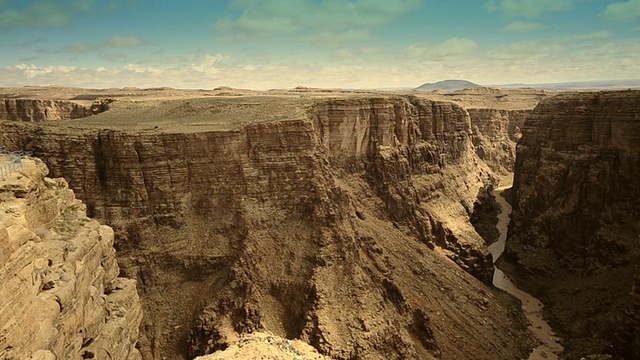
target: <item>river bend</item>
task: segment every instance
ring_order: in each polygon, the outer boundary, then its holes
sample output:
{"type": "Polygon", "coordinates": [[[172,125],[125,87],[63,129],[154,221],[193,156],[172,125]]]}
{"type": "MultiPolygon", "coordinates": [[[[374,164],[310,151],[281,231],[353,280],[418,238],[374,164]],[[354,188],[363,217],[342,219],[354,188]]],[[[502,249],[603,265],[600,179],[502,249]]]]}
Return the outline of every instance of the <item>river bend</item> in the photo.
{"type": "MultiPolygon", "coordinates": [[[[543,305],[538,299],[516,287],[514,284],[496,265],[493,278],[493,285],[503,290],[517,298],[522,302],[522,308],[529,323],[528,327],[540,343],[529,356],[529,360],[557,360],[559,355],[564,349],[560,343],[560,338],[556,336],[553,330],[544,318],[543,311],[543,305]]],[[[497,225],[500,235],[498,241],[490,245],[488,248],[492,255],[494,264],[503,252],[505,247],[508,226],[512,207],[500,193],[509,187],[499,187],[492,192],[501,210],[498,216],[498,221],[497,225]]]]}

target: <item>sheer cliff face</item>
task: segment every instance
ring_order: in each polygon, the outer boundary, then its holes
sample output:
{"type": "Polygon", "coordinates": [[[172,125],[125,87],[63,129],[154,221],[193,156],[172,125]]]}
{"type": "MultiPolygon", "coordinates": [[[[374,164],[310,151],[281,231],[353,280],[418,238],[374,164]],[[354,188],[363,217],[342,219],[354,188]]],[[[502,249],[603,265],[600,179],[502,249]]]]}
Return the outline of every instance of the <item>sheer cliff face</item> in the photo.
{"type": "Polygon", "coordinates": [[[98,100],[94,102],[91,106],[84,106],[70,101],[54,100],[20,99],[0,99],[0,120],[9,120],[31,122],[40,122],[53,120],[74,119],[83,118],[106,110],[110,101],[98,100]]]}
{"type": "Polygon", "coordinates": [[[484,160],[494,172],[503,175],[513,172],[516,155],[516,144],[522,135],[521,130],[526,118],[531,112],[531,110],[507,110],[485,109],[467,109],[471,119],[473,133],[472,138],[476,153],[480,159],[484,160]]]}
{"type": "Polygon", "coordinates": [[[637,287],[633,286],[635,266],[638,262],[640,223],[640,91],[623,91],[564,95],[542,102],[528,119],[523,129],[523,139],[518,143],[514,190],[514,207],[506,256],[524,270],[522,279],[548,299],[551,313],[568,339],[570,352],[582,347],[584,353],[604,351],[613,343],[615,353],[626,358],[639,357],[637,314],[637,287]],[[582,300],[577,306],[570,298],[582,300]]]}
{"type": "Polygon", "coordinates": [[[305,118],[251,124],[224,131],[196,132],[128,132],[124,130],[70,131],[54,126],[33,127],[22,124],[3,124],[2,143],[31,150],[45,158],[56,176],[64,176],[87,203],[91,213],[113,225],[122,239],[117,244],[124,273],[139,279],[145,311],[142,348],[147,357],[193,356],[221,349],[238,339],[236,334],[264,329],[288,338],[301,338],[331,358],[463,358],[484,359],[523,357],[530,341],[511,302],[470,275],[488,281],[492,265],[483,244],[467,220],[478,191],[489,182],[488,170],[476,156],[470,140],[470,118],[465,110],[455,105],[405,97],[353,98],[309,102],[305,118]],[[497,332],[504,335],[490,341],[486,335],[497,332]]]}
{"type": "MultiPolygon", "coordinates": [[[[64,180],[46,178],[47,168],[38,160],[23,159],[23,168],[0,181],[0,359],[63,359],[96,358],[140,359],[140,354],[136,347],[139,325],[142,318],[141,306],[136,289],[135,281],[118,277],[119,271],[113,247],[114,235],[110,228],[86,217],[83,204],[76,199],[64,180]]],[[[0,163],[7,160],[0,158],[0,163]]]]}

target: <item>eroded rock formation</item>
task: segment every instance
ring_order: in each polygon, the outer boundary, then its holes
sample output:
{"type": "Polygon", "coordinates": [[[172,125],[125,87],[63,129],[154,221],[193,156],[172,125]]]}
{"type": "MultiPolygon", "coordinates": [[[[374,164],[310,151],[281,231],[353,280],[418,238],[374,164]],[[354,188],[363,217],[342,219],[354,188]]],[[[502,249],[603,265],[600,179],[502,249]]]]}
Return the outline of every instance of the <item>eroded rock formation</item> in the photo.
{"type": "Polygon", "coordinates": [[[54,120],[75,119],[87,117],[108,110],[108,104],[113,100],[107,99],[100,99],[96,100],[89,106],[84,106],[74,102],[61,100],[22,99],[0,99],[0,120],[9,120],[31,122],[40,122],[54,120]]]}
{"type": "Polygon", "coordinates": [[[477,156],[486,162],[494,172],[503,175],[513,172],[516,154],[516,144],[521,136],[521,129],[530,110],[502,110],[481,108],[483,109],[467,109],[471,119],[473,133],[472,140],[477,156]]]}
{"type": "Polygon", "coordinates": [[[251,360],[259,358],[268,358],[286,360],[330,360],[330,358],[320,354],[311,346],[298,340],[289,340],[269,334],[263,333],[254,333],[244,335],[234,344],[223,351],[219,351],[211,355],[205,355],[194,360],[222,360],[226,359],[245,360],[251,360]]]}
{"type": "MultiPolygon", "coordinates": [[[[302,109],[290,118],[236,125],[224,125],[224,130],[186,131],[176,128],[142,131],[117,128],[88,129],[3,123],[0,143],[30,150],[45,159],[56,176],[64,176],[89,207],[89,212],[115,227],[121,239],[117,244],[123,272],[138,279],[145,310],[142,350],[148,358],[194,356],[223,349],[238,340],[238,334],[267,330],[286,338],[300,338],[331,358],[432,359],[510,359],[524,357],[531,343],[514,300],[477,280],[490,282],[492,267],[490,256],[468,219],[478,192],[492,183],[490,171],[476,155],[470,139],[471,129],[469,114],[460,106],[413,97],[350,97],[334,99],[298,100],[302,109]]],[[[174,102],[166,114],[190,112],[191,106],[210,113],[212,118],[257,106],[211,99],[206,102],[174,102]]]]}
{"type": "Polygon", "coordinates": [[[514,272],[522,285],[536,293],[547,306],[549,318],[565,339],[568,357],[575,358],[593,353],[612,353],[616,358],[635,359],[640,357],[640,335],[637,288],[640,232],[640,91],[621,91],[561,95],[540,103],[523,127],[523,136],[517,147],[514,190],[514,208],[507,246],[506,259],[515,264],[514,272]]]}
{"type": "Polygon", "coordinates": [[[39,159],[24,159],[22,169],[0,182],[0,359],[73,359],[86,358],[140,359],[140,353],[136,348],[142,313],[135,281],[119,277],[119,268],[115,258],[114,235],[112,229],[86,217],[84,204],[76,199],[64,180],[46,178],[47,169],[39,159]]]}

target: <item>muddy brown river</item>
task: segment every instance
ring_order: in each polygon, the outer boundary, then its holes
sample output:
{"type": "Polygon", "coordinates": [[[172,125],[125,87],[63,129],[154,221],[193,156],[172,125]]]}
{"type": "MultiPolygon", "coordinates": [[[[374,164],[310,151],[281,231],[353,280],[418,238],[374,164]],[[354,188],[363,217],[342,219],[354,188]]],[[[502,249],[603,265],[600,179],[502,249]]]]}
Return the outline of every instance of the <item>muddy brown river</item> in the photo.
{"type": "MultiPolygon", "coordinates": [[[[534,335],[540,343],[529,356],[529,360],[558,359],[558,354],[561,354],[564,349],[560,343],[560,338],[556,336],[553,330],[544,318],[543,311],[543,305],[538,299],[527,293],[521,290],[496,266],[493,278],[493,285],[503,290],[517,298],[522,302],[522,308],[526,317],[529,322],[529,329],[534,335]]],[[[501,211],[498,217],[498,222],[497,227],[500,233],[499,240],[488,247],[495,263],[504,250],[505,246],[509,221],[512,208],[501,194],[502,191],[508,188],[508,186],[495,189],[493,194],[500,207],[501,211]]]]}

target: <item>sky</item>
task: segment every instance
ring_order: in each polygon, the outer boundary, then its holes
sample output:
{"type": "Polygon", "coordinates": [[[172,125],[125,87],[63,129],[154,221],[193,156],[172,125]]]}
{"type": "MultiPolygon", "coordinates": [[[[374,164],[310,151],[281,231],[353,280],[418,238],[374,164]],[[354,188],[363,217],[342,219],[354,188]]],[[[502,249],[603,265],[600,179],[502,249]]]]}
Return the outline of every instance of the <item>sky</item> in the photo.
{"type": "Polygon", "coordinates": [[[220,86],[261,90],[300,86],[331,88],[378,88],[411,87],[446,79],[465,79],[482,85],[635,79],[640,79],[640,0],[181,0],[0,0],[0,86],[57,85],[95,88],[128,87],[162,87],[213,89],[220,86]]]}

